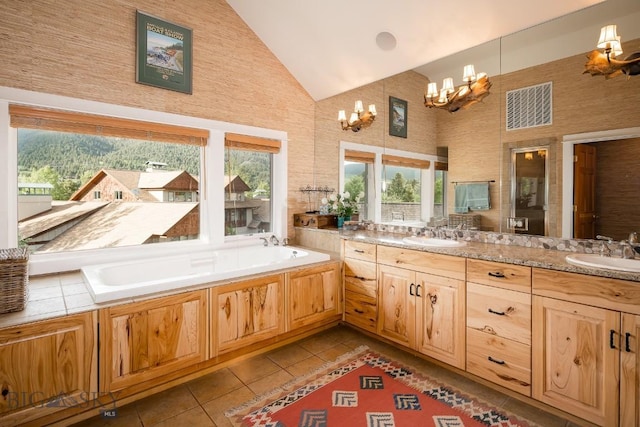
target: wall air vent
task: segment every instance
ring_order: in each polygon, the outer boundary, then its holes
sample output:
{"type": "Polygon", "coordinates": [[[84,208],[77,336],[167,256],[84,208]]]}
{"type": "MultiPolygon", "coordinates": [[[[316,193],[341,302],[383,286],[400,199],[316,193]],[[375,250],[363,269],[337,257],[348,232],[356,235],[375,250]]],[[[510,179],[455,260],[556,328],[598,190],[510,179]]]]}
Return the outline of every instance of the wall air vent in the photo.
{"type": "Polygon", "coordinates": [[[506,131],[513,130],[530,128],[552,124],[552,82],[540,84],[506,92],[506,131]]]}

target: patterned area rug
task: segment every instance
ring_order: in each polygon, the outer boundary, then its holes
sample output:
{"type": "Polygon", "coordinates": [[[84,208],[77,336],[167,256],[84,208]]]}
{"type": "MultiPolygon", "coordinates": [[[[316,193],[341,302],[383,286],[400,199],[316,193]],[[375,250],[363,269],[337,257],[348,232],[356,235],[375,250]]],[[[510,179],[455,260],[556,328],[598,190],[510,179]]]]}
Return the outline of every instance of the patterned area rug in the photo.
{"type": "Polygon", "coordinates": [[[423,426],[454,427],[462,426],[469,427],[491,426],[502,427],[516,426],[529,427],[534,424],[481,402],[477,399],[438,382],[409,367],[404,366],[388,357],[369,351],[366,347],[362,347],[303,379],[299,379],[229,411],[225,414],[235,426],[252,427],[330,427],[334,426],[365,427],[423,426]]]}

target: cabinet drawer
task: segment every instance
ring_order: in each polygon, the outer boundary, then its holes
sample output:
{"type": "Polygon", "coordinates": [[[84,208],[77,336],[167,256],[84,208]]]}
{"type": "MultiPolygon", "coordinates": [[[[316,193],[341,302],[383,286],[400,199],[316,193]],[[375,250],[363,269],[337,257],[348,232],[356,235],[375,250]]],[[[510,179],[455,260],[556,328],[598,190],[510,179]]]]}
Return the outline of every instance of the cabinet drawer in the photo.
{"type": "Polygon", "coordinates": [[[515,391],[527,396],[531,396],[531,347],[527,345],[468,328],[467,333],[467,371],[478,376],[515,391]]]}
{"type": "Polygon", "coordinates": [[[461,280],[465,280],[465,258],[447,255],[437,254],[408,249],[383,246],[378,246],[377,262],[381,264],[408,269],[434,275],[448,277],[461,280]]]}
{"type": "Polygon", "coordinates": [[[357,293],[346,291],[345,294],[345,321],[376,333],[377,325],[377,299],[357,293]]]}
{"type": "Polygon", "coordinates": [[[373,262],[376,262],[376,245],[367,243],[345,240],[344,243],[344,258],[349,258],[356,259],[373,262]]]}
{"type": "Polygon", "coordinates": [[[526,293],[505,290],[473,283],[467,283],[467,327],[490,334],[510,339],[527,345],[531,345],[531,295],[526,293]]]}
{"type": "Polygon", "coordinates": [[[531,268],[527,267],[489,261],[467,259],[467,281],[482,284],[513,290],[524,292],[531,292],[531,268]]]}
{"type": "Polygon", "coordinates": [[[375,298],[377,297],[377,277],[376,264],[370,262],[350,259],[345,259],[344,265],[345,283],[345,290],[369,296],[375,298]]]}

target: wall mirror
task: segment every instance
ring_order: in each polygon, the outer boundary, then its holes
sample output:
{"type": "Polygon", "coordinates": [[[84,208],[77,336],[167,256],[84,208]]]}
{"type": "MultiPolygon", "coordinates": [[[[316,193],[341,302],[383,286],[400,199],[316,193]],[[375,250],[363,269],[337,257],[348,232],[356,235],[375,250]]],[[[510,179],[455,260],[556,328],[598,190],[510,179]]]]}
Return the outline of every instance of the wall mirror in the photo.
{"type": "MultiPolygon", "coordinates": [[[[490,96],[469,110],[438,116],[438,144],[449,148],[449,180],[454,181],[496,179],[496,188],[492,190],[492,211],[482,214],[486,230],[568,238],[593,238],[597,234],[609,235],[616,240],[626,239],[630,231],[640,229],[640,216],[630,205],[635,200],[640,179],[633,164],[640,149],[640,135],[628,135],[623,131],[640,126],[640,76],[624,76],[608,79],[583,73],[587,53],[595,49],[601,27],[616,23],[624,49],[621,59],[640,50],[640,3],[632,0],[609,0],[594,6],[420,67],[434,81],[441,82],[443,77],[462,69],[465,63],[473,63],[489,75],[493,83],[490,96]],[[522,89],[537,90],[537,86],[549,82],[551,86],[548,102],[550,111],[549,124],[537,124],[525,110],[518,112],[535,123],[531,126],[510,128],[512,108],[527,108],[519,104],[512,106],[506,101],[510,92],[522,89]],[[575,203],[584,203],[573,192],[573,161],[576,144],[572,137],[597,150],[593,190],[592,211],[586,210],[574,216],[575,203]],[[527,230],[514,227],[513,218],[527,218],[527,230]],[[535,173],[529,170],[535,163],[540,167],[535,173]],[[593,224],[584,223],[587,217],[592,219],[593,224]]],[[[535,95],[527,101],[537,108],[535,95]]],[[[592,189],[583,185],[578,190],[592,189]]]]}

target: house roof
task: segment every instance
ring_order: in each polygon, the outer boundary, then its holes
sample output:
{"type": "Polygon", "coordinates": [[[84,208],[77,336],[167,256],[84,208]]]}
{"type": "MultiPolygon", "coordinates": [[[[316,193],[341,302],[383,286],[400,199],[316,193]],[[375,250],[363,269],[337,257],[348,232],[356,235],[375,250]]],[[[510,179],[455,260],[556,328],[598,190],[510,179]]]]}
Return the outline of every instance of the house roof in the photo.
{"type": "Polygon", "coordinates": [[[230,176],[224,175],[224,187],[225,193],[227,192],[236,193],[240,193],[246,191],[251,191],[251,189],[238,175],[234,175],[230,176]]]}
{"type": "Polygon", "coordinates": [[[138,184],[138,188],[147,190],[156,189],[168,189],[189,190],[194,191],[198,189],[198,184],[196,179],[191,175],[185,171],[178,170],[176,171],[166,171],[142,172],[139,177],[138,184]],[[182,176],[188,177],[188,180],[193,181],[193,188],[179,188],[173,184],[182,176]]]}
{"type": "Polygon", "coordinates": [[[90,214],[104,207],[108,203],[104,202],[84,202],[62,201],[52,201],[52,208],[49,210],[19,222],[18,226],[20,238],[26,239],[35,237],[68,223],[90,214]]]}
{"type": "Polygon", "coordinates": [[[181,219],[195,208],[199,203],[184,203],[112,202],[61,235],[39,248],[38,252],[52,252],[93,249],[116,246],[141,245],[154,235],[163,235],[169,230],[181,219]]]}

